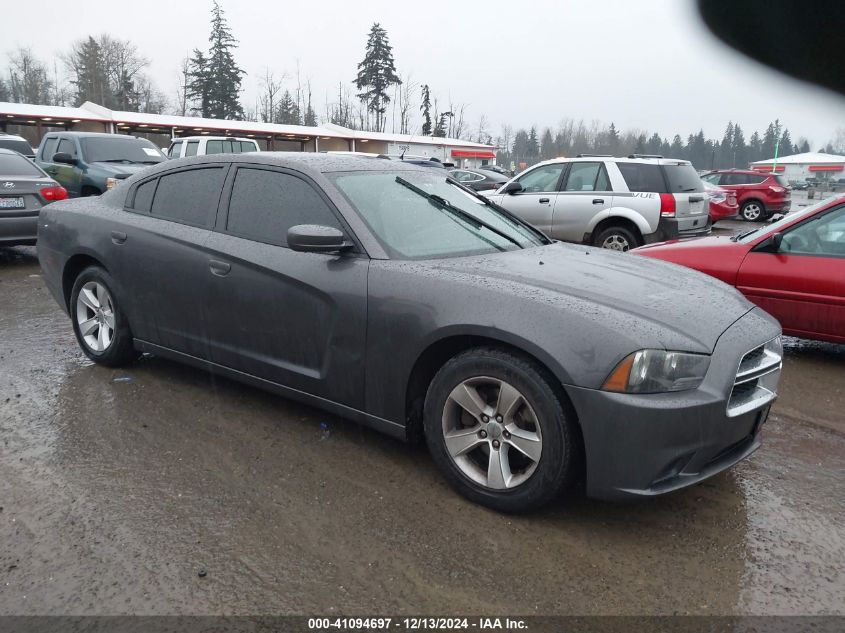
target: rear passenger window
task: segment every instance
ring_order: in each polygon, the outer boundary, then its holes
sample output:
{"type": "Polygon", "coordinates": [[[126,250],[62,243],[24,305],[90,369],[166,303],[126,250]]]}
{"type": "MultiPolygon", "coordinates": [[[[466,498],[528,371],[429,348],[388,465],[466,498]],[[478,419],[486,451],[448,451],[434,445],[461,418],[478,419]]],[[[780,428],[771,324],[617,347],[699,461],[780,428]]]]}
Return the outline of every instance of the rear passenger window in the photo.
{"type": "Polygon", "coordinates": [[[748,176],[744,174],[727,173],[722,175],[722,179],[720,184],[727,185],[743,185],[748,184],[748,176]]]}
{"type": "Polygon", "coordinates": [[[224,176],[224,169],[215,167],[182,171],[163,176],[159,179],[159,183],[154,196],[151,212],[155,216],[194,226],[209,227],[213,224],[222,188],[224,176]]]}
{"type": "Polygon", "coordinates": [[[746,175],[747,180],[747,184],[760,184],[764,182],[768,177],[768,175],[746,175]]]}
{"type": "Polygon", "coordinates": [[[256,151],[256,147],[255,143],[246,141],[240,141],[240,148],[241,152],[252,152],[256,151]]]}
{"type": "Polygon", "coordinates": [[[609,187],[602,163],[596,162],[576,162],[571,165],[570,172],[564,190],[569,192],[588,191],[606,191],[609,187]]]}
{"type": "Polygon", "coordinates": [[[182,145],[181,141],[173,144],[169,152],[169,156],[172,158],[176,158],[180,157],[182,145]]]}
{"type": "Polygon", "coordinates": [[[186,146],[185,157],[194,156],[197,154],[198,147],[199,141],[189,141],[186,146]]]}
{"type": "Polygon", "coordinates": [[[134,210],[144,213],[150,213],[151,205],[156,186],[157,181],[156,179],[143,183],[137,187],[132,206],[134,210]]]}
{"type": "Polygon", "coordinates": [[[666,193],[666,186],[659,166],[654,164],[618,162],[617,165],[630,192],[638,192],[666,193]]]}
{"type": "Polygon", "coordinates": [[[45,142],[44,149],[42,153],[41,159],[48,162],[52,161],[52,156],[56,153],[56,149],[58,144],[58,139],[54,137],[52,138],[48,138],[45,142]]]}
{"type": "Polygon", "coordinates": [[[287,229],[300,224],[317,224],[341,229],[341,225],[331,209],[314,188],[302,179],[284,173],[258,169],[240,168],[237,172],[230,199],[226,230],[230,233],[255,241],[287,246],[287,229]]]}

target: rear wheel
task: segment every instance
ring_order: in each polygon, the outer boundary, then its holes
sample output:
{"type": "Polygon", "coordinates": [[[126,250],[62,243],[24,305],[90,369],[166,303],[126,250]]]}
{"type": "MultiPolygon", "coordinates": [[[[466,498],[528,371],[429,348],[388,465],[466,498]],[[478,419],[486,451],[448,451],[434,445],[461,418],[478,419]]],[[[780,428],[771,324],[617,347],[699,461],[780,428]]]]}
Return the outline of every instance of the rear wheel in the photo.
{"type": "Polygon", "coordinates": [[[630,229],[619,225],[613,225],[602,229],[597,235],[593,243],[596,246],[607,249],[625,252],[640,245],[638,238],[630,229]]]}
{"type": "Polygon", "coordinates": [[[74,331],[80,346],[85,354],[92,360],[103,365],[115,367],[126,364],[137,358],[139,354],[134,348],[131,333],[126,319],[117,302],[113,291],[114,283],[109,274],[100,267],[92,266],[82,271],[75,281],[71,294],[70,309],[74,331]]]}
{"type": "Polygon", "coordinates": [[[518,512],[536,509],[558,496],[574,478],[574,455],[576,443],[571,421],[543,370],[527,359],[494,348],[476,348],[463,353],[450,360],[439,370],[429,387],[425,402],[424,419],[427,444],[435,462],[452,486],[468,499],[499,511],[518,512]]]}
{"type": "Polygon", "coordinates": [[[762,220],[765,216],[765,207],[760,201],[754,200],[750,200],[743,203],[740,213],[742,218],[747,221],[753,222],[762,220]]]}

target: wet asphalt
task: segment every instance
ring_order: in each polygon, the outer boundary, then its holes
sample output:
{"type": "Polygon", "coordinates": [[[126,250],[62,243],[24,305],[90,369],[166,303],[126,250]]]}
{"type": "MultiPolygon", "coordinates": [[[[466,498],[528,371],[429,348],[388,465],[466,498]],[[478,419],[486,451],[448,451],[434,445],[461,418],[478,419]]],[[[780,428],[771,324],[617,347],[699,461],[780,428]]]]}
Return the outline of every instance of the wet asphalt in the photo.
{"type": "Polygon", "coordinates": [[[313,409],[149,355],[119,371],[93,365],[78,350],[69,322],[44,287],[33,248],[0,249],[0,614],[690,614],[845,614],[845,347],[788,339],[781,394],[765,427],[763,447],[748,461],[693,488],[659,498],[625,503],[607,503],[572,497],[531,516],[503,516],[463,501],[440,479],[423,448],[406,445],[313,409]]]}

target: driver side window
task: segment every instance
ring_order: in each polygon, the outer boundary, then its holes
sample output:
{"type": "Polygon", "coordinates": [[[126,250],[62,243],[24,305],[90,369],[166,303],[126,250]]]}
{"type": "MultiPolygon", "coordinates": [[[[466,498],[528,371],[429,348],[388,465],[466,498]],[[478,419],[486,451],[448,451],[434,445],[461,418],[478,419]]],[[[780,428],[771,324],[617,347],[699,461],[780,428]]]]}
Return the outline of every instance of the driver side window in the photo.
{"type": "Polygon", "coordinates": [[[547,165],[535,169],[516,179],[522,185],[524,193],[557,192],[557,184],[565,166],[564,162],[559,164],[547,165]]]}
{"type": "Polygon", "coordinates": [[[794,254],[824,256],[836,256],[845,257],[845,205],[815,219],[809,221],[784,234],[779,252],[785,254],[794,254]]]}

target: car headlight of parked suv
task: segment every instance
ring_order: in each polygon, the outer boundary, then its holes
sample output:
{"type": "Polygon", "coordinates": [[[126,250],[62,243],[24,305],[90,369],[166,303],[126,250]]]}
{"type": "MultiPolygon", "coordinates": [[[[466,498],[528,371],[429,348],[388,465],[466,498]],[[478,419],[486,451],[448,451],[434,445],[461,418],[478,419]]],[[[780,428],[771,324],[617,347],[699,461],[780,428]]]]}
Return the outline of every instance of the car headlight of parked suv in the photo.
{"type": "Polygon", "coordinates": [[[633,353],[621,361],[603,384],[603,390],[625,393],[645,394],[684,391],[697,388],[703,381],[710,363],[710,357],[706,355],[661,350],[647,349],[633,353]]]}

